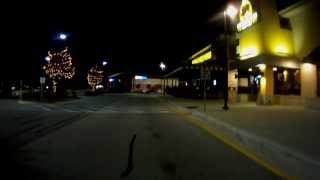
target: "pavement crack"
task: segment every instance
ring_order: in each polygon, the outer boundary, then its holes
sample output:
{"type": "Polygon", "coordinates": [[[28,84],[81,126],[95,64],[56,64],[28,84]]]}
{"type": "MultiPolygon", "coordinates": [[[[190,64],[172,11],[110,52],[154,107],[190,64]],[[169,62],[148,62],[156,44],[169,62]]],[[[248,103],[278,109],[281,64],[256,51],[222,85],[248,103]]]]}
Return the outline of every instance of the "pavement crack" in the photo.
{"type": "Polygon", "coordinates": [[[133,159],[134,143],[136,138],[136,134],[134,134],[131,140],[129,148],[128,161],[127,167],[125,171],[121,173],[121,176],[119,177],[124,178],[128,177],[133,169],[133,159]]]}

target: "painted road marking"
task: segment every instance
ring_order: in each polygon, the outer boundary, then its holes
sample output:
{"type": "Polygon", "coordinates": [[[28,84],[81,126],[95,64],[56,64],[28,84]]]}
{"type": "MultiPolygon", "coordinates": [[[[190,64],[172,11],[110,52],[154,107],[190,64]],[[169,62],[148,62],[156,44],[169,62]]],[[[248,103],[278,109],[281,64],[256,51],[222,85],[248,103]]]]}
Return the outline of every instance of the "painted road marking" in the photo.
{"type": "Polygon", "coordinates": [[[170,108],[171,110],[172,111],[178,114],[183,117],[184,120],[191,124],[200,128],[205,131],[212,136],[218,139],[227,145],[231,147],[241,153],[261,166],[272,172],[277,175],[285,179],[294,180],[298,179],[298,178],[290,176],[289,174],[279,168],[278,166],[271,164],[265,160],[259,157],[254,153],[243,147],[241,145],[227,137],[217,130],[210,127],[197,118],[193,116],[189,113],[189,115],[187,111],[180,110],[172,105],[170,108]]]}

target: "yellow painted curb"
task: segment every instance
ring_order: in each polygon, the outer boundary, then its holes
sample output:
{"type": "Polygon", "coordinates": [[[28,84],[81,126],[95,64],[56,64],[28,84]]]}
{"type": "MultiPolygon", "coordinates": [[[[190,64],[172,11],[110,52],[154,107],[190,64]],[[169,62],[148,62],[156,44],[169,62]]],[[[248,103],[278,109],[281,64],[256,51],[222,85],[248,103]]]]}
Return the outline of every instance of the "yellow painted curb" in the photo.
{"type": "Polygon", "coordinates": [[[170,108],[172,111],[182,116],[184,120],[200,128],[229,146],[241,153],[258,164],[277,175],[285,179],[291,180],[295,180],[299,179],[297,177],[293,177],[276,166],[259,157],[252,152],[243,147],[238,143],[228,138],[220,132],[215,129],[212,128],[207,125],[194,116],[193,116],[189,113],[187,113],[184,111],[178,109],[172,105],[171,104],[170,108]]]}

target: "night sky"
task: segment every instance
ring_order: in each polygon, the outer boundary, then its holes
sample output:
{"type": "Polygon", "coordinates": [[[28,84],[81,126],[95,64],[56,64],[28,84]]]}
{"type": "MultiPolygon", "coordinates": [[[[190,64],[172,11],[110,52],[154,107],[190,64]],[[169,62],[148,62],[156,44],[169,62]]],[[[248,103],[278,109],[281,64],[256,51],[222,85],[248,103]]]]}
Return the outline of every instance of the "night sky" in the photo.
{"type": "MultiPolygon", "coordinates": [[[[105,57],[109,62],[108,72],[113,73],[121,71],[149,74],[159,74],[158,62],[163,61],[171,68],[175,67],[193,53],[210,43],[222,30],[222,21],[208,22],[209,17],[215,16],[222,11],[222,7],[226,4],[227,0],[215,0],[177,1],[163,0],[153,1],[106,1],[102,2],[90,1],[81,2],[77,1],[70,2],[64,1],[60,2],[54,1],[44,4],[25,2],[15,2],[10,5],[2,6],[1,13],[1,42],[2,46],[1,67],[1,79],[38,79],[48,48],[63,44],[55,39],[57,32],[67,32],[70,36],[66,43],[70,48],[77,66],[77,72],[81,75],[86,73],[89,67],[105,57]],[[2,11],[6,8],[10,13],[2,11]]],[[[290,1],[282,1],[282,6],[290,1]]]]}

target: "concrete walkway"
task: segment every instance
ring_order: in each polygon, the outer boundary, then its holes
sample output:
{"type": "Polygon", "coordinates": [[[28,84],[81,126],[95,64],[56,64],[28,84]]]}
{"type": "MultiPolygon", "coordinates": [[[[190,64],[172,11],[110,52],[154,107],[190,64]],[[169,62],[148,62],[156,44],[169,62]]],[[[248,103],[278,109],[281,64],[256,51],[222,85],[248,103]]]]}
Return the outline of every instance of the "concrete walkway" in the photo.
{"type": "MultiPolygon", "coordinates": [[[[261,146],[270,146],[269,151],[274,151],[273,154],[268,154],[269,158],[273,159],[277,156],[283,160],[280,161],[286,166],[286,163],[290,161],[279,154],[283,153],[292,154],[295,158],[295,168],[303,166],[311,172],[302,172],[297,176],[302,177],[315,177],[312,175],[312,167],[320,167],[320,142],[317,140],[320,135],[320,111],[308,110],[298,106],[258,106],[254,104],[232,104],[229,111],[223,111],[222,108],[223,102],[219,100],[207,100],[206,104],[206,112],[204,112],[203,104],[203,100],[196,100],[170,97],[170,96],[163,97],[163,99],[178,107],[189,111],[196,116],[205,121],[208,125],[223,131],[226,134],[231,137],[234,135],[234,139],[240,141],[246,141],[246,137],[249,137],[248,142],[240,142],[243,143],[250,143],[244,145],[253,146],[257,146],[252,144],[253,140],[261,146]],[[303,163],[296,159],[301,159],[303,163]],[[238,136],[242,136],[243,135],[239,140],[238,136]],[[310,174],[305,176],[305,173],[310,174]],[[304,164],[306,161],[308,165],[304,164]]],[[[288,168],[291,172],[294,169],[288,168]]],[[[254,149],[257,147],[249,147],[254,149]]]]}

